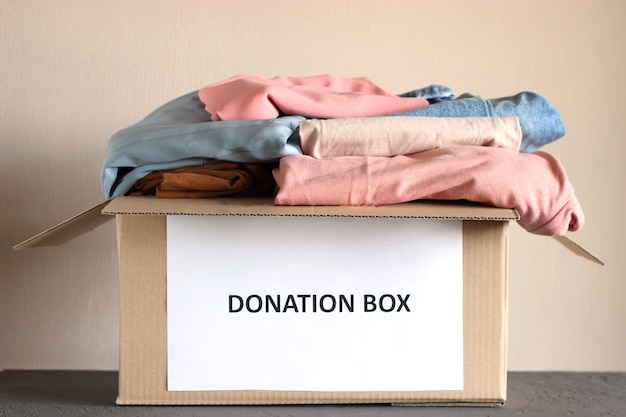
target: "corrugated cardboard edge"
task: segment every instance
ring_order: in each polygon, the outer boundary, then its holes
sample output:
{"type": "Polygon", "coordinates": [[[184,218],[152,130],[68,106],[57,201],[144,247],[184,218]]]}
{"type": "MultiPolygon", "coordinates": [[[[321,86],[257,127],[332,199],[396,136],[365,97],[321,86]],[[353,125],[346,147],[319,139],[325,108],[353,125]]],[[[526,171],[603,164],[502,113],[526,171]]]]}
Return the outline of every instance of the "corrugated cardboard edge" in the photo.
{"type": "Polygon", "coordinates": [[[257,216],[362,217],[426,218],[435,219],[482,220],[519,220],[519,215],[515,210],[488,206],[466,202],[427,201],[423,200],[412,202],[375,206],[278,206],[274,204],[273,199],[268,197],[256,198],[222,198],[200,199],[160,199],[152,197],[117,197],[101,211],[105,214],[154,215],[216,215],[257,216]]]}
{"type": "Polygon", "coordinates": [[[509,223],[505,221],[464,221],[464,264],[464,335],[465,389],[461,391],[378,392],[304,392],[282,391],[217,391],[167,392],[166,234],[165,217],[148,215],[118,215],[118,223],[120,282],[120,364],[118,405],[167,405],[321,404],[385,403],[399,405],[456,403],[482,405],[501,405],[506,399],[507,314],[508,234],[509,223]]]}

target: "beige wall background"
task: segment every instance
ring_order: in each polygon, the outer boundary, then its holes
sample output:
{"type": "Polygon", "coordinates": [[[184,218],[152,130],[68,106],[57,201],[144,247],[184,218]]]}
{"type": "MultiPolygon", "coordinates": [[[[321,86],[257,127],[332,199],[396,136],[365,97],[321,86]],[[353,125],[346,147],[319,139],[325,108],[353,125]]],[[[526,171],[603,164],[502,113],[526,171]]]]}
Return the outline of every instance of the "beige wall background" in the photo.
{"type": "Polygon", "coordinates": [[[626,1],[529,0],[522,2],[491,0],[458,1],[386,0],[188,0],[183,2],[163,0],[0,0],[0,242],[0,369],[117,369],[118,356],[118,315],[115,228],[113,221],[61,247],[14,252],[11,246],[48,227],[103,200],[98,176],[107,140],[115,131],[134,123],[168,100],[236,74],[305,76],[329,73],[345,76],[367,76],[386,90],[399,93],[433,83],[448,85],[458,93],[471,92],[487,98],[501,97],[531,89],[546,96],[560,111],[569,133],[562,140],[545,148],[563,161],[585,210],[588,224],[572,237],[607,262],[603,268],[570,253],[552,239],[528,234],[515,224],[511,226],[509,367],[513,370],[626,370],[626,326],[625,181],[626,1]]]}

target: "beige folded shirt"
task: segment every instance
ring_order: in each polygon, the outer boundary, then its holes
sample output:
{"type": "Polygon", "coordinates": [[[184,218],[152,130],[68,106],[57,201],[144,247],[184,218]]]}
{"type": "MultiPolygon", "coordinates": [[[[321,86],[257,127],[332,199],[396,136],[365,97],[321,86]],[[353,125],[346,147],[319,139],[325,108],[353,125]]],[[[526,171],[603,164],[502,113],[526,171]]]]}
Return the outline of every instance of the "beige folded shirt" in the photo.
{"type": "Polygon", "coordinates": [[[346,118],[328,119],[311,119],[301,121],[299,132],[303,153],[320,159],[338,156],[386,156],[407,155],[428,150],[452,146],[487,146],[508,148],[519,150],[522,134],[518,118],[514,116],[508,117],[436,117],[392,116],[386,117],[346,118]]]}

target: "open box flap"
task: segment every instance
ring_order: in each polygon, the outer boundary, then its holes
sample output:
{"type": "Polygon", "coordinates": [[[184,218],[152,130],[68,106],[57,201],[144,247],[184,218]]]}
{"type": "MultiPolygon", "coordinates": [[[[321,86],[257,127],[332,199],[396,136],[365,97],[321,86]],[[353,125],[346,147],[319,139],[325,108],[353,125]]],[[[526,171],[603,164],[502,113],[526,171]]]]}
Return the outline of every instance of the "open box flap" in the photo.
{"type": "MultiPolygon", "coordinates": [[[[249,198],[235,198],[231,197],[204,199],[161,199],[153,197],[122,196],[99,204],[48,229],[14,246],[15,250],[37,247],[61,245],[70,240],[90,231],[119,214],[130,215],[222,215],[245,216],[300,216],[323,217],[373,217],[418,218],[464,220],[481,220],[502,221],[519,220],[519,214],[513,209],[500,208],[467,202],[421,201],[378,206],[275,206],[271,197],[249,198]]],[[[601,265],[605,265],[602,261],[567,236],[556,236],[557,240],[576,254],[601,265]]]]}
{"type": "Polygon", "coordinates": [[[572,240],[567,236],[555,236],[553,237],[571,251],[578,255],[583,257],[596,263],[603,266],[606,264],[598,258],[587,250],[572,240]]]}
{"type": "Polygon", "coordinates": [[[56,246],[61,245],[73,239],[90,231],[112,219],[112,217],[101,213],[102,210],[110,201],[105,201],[66,220],[14,246],[13,250],[19,250],[36,247],[51,246],[56,246]]]}

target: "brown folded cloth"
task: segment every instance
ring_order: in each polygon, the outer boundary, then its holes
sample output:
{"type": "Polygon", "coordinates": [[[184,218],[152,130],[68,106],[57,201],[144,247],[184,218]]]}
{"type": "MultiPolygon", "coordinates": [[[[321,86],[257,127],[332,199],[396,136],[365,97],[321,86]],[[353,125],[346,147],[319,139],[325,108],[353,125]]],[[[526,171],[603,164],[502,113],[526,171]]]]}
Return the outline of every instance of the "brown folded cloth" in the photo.
{"type": "Polygon", "coordinates": [[[275,182],[272,175],[272,169],[278,165],[273,164],[236,163],[229,162],[220,162],[198,166],[193,166],[153,172],[136,182],[133,189],[127,195],[154,195],[159,198],[205,198],[236,194],[250,196],[273,195],[275,188],[275,182]]]}

